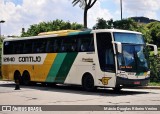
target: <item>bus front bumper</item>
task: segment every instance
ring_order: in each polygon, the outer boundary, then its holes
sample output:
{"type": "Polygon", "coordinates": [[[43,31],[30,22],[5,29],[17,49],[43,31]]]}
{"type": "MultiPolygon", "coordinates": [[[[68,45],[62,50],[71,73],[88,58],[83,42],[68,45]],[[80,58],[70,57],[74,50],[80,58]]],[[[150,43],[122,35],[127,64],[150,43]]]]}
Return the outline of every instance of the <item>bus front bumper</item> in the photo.
{"type": "Polygon", "coordinates": [[[117,77],[116,81],[116,85],[122,85],[124,87],[129,87],[142,86],[147,86],[150,80],[149,79],[151,78],[139,79],[127,79],[119,77],[117,77]]]}

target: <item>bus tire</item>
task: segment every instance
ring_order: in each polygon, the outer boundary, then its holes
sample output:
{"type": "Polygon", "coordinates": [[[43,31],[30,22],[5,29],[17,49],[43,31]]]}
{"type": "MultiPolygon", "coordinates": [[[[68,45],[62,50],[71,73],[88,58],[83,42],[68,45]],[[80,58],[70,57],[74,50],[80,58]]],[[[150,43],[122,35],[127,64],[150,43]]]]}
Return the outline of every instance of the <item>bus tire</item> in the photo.
{"type": "Polygon", "coordinates": [[[15,71],[14,76],[14,80],[16,84],[18,80],[19,84],[22,84],[22,80],[21,75],[19,71],[15,71]]]}
{"type": "Polygon", "coordinates": [[[84,90],[89,91],[94,91],[96,87],[94,85],[94,80],[91,74],[85,74],[82,79],[82,86],[84,90]]]}
{"type": "Polygon", "coordinates": [[[26,71],[24,71],[22,77],[23,84],[27,86],[30,85],[31,81],[30,80],[30,74],[26,71]]]}

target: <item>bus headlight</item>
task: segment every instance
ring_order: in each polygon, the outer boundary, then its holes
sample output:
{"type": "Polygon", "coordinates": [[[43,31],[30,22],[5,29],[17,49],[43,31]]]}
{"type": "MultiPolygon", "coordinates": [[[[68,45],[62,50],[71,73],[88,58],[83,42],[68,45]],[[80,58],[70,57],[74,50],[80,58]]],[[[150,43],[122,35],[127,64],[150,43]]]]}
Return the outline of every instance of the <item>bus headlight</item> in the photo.
{"type": "Polygon", "coordinates": [[[120,77],[123,78],[128,78],[126,74],[120,74],[120,77]]]}

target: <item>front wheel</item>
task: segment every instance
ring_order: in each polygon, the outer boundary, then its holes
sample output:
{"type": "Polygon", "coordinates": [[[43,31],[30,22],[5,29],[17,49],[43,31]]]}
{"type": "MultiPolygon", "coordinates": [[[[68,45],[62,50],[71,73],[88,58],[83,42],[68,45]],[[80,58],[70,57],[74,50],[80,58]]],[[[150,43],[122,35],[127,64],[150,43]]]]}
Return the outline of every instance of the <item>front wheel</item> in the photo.
{"type": "Polygon", "coordinates": [[[94,86],[94,80],[92,76],[88,74],[89,75],[85,75],[82,80],[82,85],[84,89],[84,90],[89,91],[93,91],[97,88],[94,86]]]}

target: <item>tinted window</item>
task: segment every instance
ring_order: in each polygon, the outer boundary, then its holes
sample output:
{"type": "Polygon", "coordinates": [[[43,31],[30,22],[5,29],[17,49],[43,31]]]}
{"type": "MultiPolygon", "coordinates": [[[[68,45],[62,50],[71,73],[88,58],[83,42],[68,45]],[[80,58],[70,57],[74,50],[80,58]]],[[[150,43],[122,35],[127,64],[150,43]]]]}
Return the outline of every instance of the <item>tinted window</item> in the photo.
{"type": "Polygon", "coordinates": [[[93,52],[95,50],[94,47],[94,43],[93,34],[88,34],[90,35],[83,35],[79,36],[79,37],[78,41],[79,39],[78,44],[79,50],[77,51],[84,52],[93,52]]]}
{"type": "Polygon", "coordinates": [[[33,53],[45,53],[46,51],[46,42],[47,44],[46,40],[48,39],[35,39],[37,40],[33,40],[33,45],[32,43],[33,47],[33,53]]]}
{"type": "Polygon", "coordinates": [[[24,42],[19,41],[15,41],[11,43],[13,43],[13,53],[16,54],[21,54],[23,52],[23,48],[24,42]]]}
{"type": "Polygon", "coordinates": [[[24,41],[23,54],[33,53],[32,52],[32,46],[33,40],[24,40],[23,43],[24,41]]]}
{"type": "Polygon", "coordinates": [[[4,42],[4,51],[3,49],[4,53],[5,54],[12,54],[13,52],[12,51],[13,47],[13,43],[8,41],[6,42],[4,42]]]}
{"type": "Polygon", "coordinates": [[[14,41],[10,41],[4,42],[4,54],[22,54],[39,53],[56,53],[73,52],[93,52],[94,50],[94,43],[93,34],[90,34],[86,35],[80,35],[66,36],[50,38],[32,39],[24,40],[14,41]]]}
{"type": "Polygon", "coordinates": [[[127,33],[120,33],[116,32],[118,33],[114,33],[115,41],[121,42],[122,43],[126,43],[139,44],[144,44],[144,39],[142,35],[141,34],[127,33]]]}

